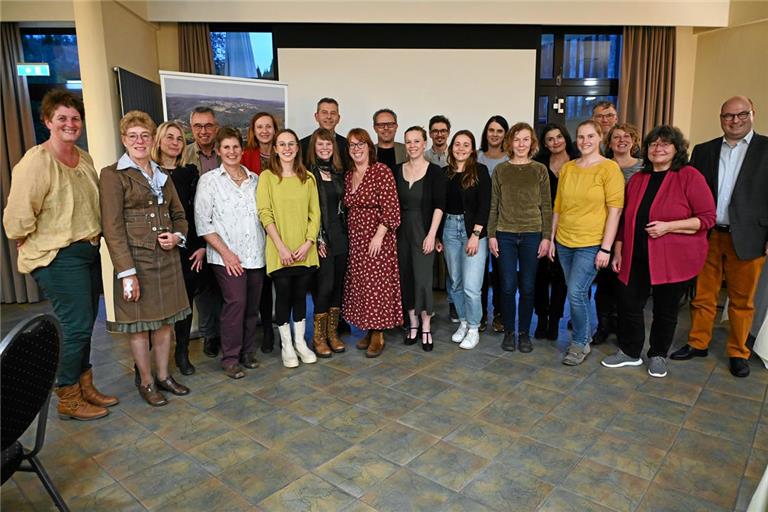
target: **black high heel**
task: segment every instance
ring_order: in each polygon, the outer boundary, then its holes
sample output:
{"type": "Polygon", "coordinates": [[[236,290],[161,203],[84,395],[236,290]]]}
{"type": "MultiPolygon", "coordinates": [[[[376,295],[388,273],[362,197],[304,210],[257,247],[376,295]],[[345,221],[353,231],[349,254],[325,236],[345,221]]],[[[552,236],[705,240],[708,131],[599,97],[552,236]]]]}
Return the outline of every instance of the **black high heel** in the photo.
{"type": "Polygon", "coordinates": [[[420,326],[415,326],[417,327],[411,327],[407,328],[406,333],[404,336],[404,344],[407,345],[413,345],[417,342],[417,338],[419,337],[420,326]],[[417,335],[412,338],[409,337],[410,332],[412,331],[415,330],[417,335]]]}
{"type": "Polygon", "coordinates": [[[432,333],[428,331],[424,331],[421,333],[422,337],[422,349],[427,352],[428,352],[432,351],[434,346],[431,334],[432,333]],[[424,342],[424,335],[427,335],[428,341],[429,342],[424,342]]]}

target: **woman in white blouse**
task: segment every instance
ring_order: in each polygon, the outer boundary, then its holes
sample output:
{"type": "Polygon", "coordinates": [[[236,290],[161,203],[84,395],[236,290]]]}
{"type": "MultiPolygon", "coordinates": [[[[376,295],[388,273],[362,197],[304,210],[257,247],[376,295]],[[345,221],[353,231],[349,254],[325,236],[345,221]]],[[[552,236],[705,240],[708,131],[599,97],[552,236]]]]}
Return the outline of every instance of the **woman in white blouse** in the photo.
{"type": "Polygon", "coordinates": [[[195,218],[198,235],[203,237],[207,243],[206,257],[214,272],[222,292],[223,304],[220,321],[221,327],[222,366],[227,376],[236,379],[244,377],[243,367],[251,369],[258,366],[253,347],[257,329],[259,302],[264,275],[265,259],[265,234],[258,218],[255,193],[259,177],[241,165],[242,151],[242,139],[239,131],[231,126],[220,129],[216,138],[216,150],[222,162],[221,166],[203,175],[199,180],[195,202],[195,218]]]}

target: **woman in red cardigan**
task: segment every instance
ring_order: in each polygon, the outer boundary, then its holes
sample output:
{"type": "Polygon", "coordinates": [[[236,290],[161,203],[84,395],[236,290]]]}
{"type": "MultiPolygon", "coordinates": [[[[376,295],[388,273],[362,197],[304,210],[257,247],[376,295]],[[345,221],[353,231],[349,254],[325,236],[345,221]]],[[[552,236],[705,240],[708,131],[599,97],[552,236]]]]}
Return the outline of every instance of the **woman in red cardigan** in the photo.
{"type": "Polygon", "coordinates": [[[665,125],[654,128],[644,139],[641,155],[645,163],[643,171],[636,174],[628,182],[625,197],[625,206],[614,249],[612,269],[620,275],[618,352],[602,360],[602,365],[611,368],[642,365],[641,354],[645,339],[643,310],[649,295],[653,295],[653,313],[648,352],[648,373],[654,377],[663,377],[667,375],[666,358],[674,336],[680,301],[690,282],[703,267],[708,249],[707,232],[715,223],[715,204],[704,177],[694,168],[688,165],[688,144],[680,130],[674,127],[665,125]]]}

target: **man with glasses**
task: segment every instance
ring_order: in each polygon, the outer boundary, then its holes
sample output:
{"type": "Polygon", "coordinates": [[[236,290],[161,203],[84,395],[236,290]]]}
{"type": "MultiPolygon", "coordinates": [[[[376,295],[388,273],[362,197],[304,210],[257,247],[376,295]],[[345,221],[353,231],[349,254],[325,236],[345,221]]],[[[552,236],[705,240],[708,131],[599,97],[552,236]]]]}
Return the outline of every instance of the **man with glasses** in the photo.
{"type": "Polygon", "coordinates": [[[448,142],[451,126],[449,119],[442,115],[434,115],[429,122],[429,136],[432,141],[432,147],[423,153],[427,160],[441,167],[447,166],[448,146],[448,142]]]}
{"type": "MultiPolygon", "coordinates": [[[[327,129],[333,133],[345,170],[349,169],[351,162],[349,156],[347,139],[336,132],[336,128],[340,121],[339,104],[335,98],[325,97],[318,100],[316,112],[314,116],[319,128],[323,128],[327,129]]],[[[304,162],[306,166],[309,166],[309,158],[310,150],[309,145],[312,133],[300,140],[304,162]]]]}
{"type": "MultiPolygon", "coordinates": [[[[198,331],[204,338],[203,352],[209,357],[217,357],[220,345],[220,314],[223,301],[220,289],[210,266],[206,264],[202,267],[198,282],[198,289],[194,299],[198,312],[198,331]]],[[[184,161],[196,166],[200,175],[217,168],[222,164],[215,150],[215,140],[219,127],[214,112],[210,107],[198,106],[190,113],[190,121],[194,142],[188,145],[185,151],[184,161]]]]}
{"type": "Polygon", "coordinates": [[[194,140],[192,144],[188,145],[185,151],[184,160],[196,166],[200,175],[218,167],[221,163],[219,158],[215,150],[215,138],[219,130],[219,126],[216,120],[214,112],[210,107],[200,106],[194,109],[190,115],[190,124],[194,140]]]}
{"type": "Polygon", "coordinates": [[[407,160],[407,155],[404,144],[395,141],[395,136],[398,128],[397,119],[395,112],[387,108],[376,110],[373,116],[373,121],[374,129],[378,137],[377,146],[377,161],[385,164],[394,172],[396,165],[403,163],[407,160]]]}
{"type": "Polygon", "coordinates": [[[705,265],[697,278],[696,295],[691,304],[691,328],[687,344],[672,354],[671,359],[682,360],[707,356],[717,311],[717,300],[723,279],[725,281],[729,300],[728,311],[730,331],[727,341],[727,351],[731,373],[736,377],[747,377],[750,372],[748,361],[751,352],[746,346],[754,312],[754,295],[768,248],[768,137],[755,133],[752,127],[755,111],[752,101],[745,96],[734,96],[721,105],[720,122],[724,135],[694,147],[690,163],[704,175],[716,201],[716,224],[709,237],[709,249],[705,265]]]}
{"type": "Polygon", "coordinates": [[[617,110],[615,106],[612,102],[603,100],[598,102],[593,106],[592,113],[592,119],[600,125],[603,136],[605,137],[611,128],[617,124],[618,120],[617,110]]]}

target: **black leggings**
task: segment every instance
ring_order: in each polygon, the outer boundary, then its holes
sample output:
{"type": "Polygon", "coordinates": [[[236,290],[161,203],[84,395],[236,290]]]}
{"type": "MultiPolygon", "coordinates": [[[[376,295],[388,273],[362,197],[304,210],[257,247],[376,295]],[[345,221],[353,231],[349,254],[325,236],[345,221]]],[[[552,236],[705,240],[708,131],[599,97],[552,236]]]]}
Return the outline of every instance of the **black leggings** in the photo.
{"type": "Polygon", "coordinates": [[[314,273],[313,269],[305,267],[288,267],[272,272],[271,277],[275,287],[275,320],[278,326],[286,324],[291,320],[291,311],[295,323],[306,318],[306,296],[314,273]]]}
{"type": "Polygon", "coordinates": [[[341,307],[343,285],[347,264],[347,254],[341,254],[335,256],[329,255],[324,258],[320,258],[320,266],[315,278],[312,292],[315,314],[320,314],[325,313],[332,307],[341,307]]]}

